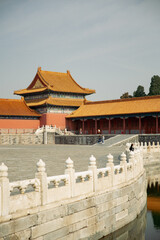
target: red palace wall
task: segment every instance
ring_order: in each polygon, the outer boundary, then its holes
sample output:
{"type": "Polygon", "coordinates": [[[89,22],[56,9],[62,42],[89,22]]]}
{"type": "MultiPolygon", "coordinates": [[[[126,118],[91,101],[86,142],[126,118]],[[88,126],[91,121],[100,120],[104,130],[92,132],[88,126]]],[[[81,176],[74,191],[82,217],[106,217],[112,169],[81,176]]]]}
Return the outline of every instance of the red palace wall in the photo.
{"type": "Polygon", "coordinates": [[[56,127],[60,127],[62,129],[66,128],[65,117],[69,114],[65,114],[59,113],[61,114],[55,113],[46,113],[45,115],[44,113],[40,119],[40,124],[41,126],[46,125],[50,125],[55,126],[56,124],[56,127]]]}
{"type": "Polygon", "coordinates": [[[0,128],[2,129],[6,128],[7,129],[38,129],[36,128],[40,127],[40,120],[29,120],[25,119],[27,120],[21,119],[0,119],[0,128]]]}

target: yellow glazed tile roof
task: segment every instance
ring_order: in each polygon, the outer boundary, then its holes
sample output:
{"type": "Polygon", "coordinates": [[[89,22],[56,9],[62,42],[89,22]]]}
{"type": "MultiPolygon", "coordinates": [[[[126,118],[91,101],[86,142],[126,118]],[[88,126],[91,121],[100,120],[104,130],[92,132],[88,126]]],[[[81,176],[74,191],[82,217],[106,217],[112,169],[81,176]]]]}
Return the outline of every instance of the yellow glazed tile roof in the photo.
{"type": "Polygon", "coordinates": [[[39,114],[35,111],[29,108],[23,99],[19,100],[15,99],[0,99],[0,115],[5,116],[37,116],[35,117],[39,116],[40,118],[41,114],[39,114]]]}
{"type": "Polygon", "coordinates": [[[43,105],[48,104],[56,106],[73,106],[78,107],[85,101],[82,99],[76,99],[60,98],[55,98],[49,97],[45,99],[30,100],[26,101],[27,105],[30,107],[36,106],[40,106],[43,105]]]}
{"type": "Polygon", "coordinates": [[[95,93],[95,90],[84,88],[77,84],[75,80],[72,77],[69,71],[67,71],[67,73],[54,72],[48,71],[44,71],[40,69],[39,67],[36,75],[34,79],[27,89],[25,89],[19,90],[14,92],[14,94],[22,95],[24,94],[37,92],[41,91],[41,92],[46,90],[47,89],[57,92],[64,92],[73,93],[86,94],[84,95],[95,93]],[[37,78],[40,84],[36,86],[36,89],[34,85],[36,84],[37,78]]]}
{"type": "Polygon", "coordinates": [[[14,94],[21,95],[25,94],[32,93],[42,92],[48,89],[47,87],[42,87],[44,88],[40,88],[36,89],[38,88],[34,89],[28,89],[30,90],[26,89],[23,89],[15,91],[14,90],[14,94]]]}
{"type": "Polygon", "coordinates": [[[122,115],[126,114],[145,113],[149,113],[160,112],[160,95],[158,96],[145,97],[139,98],[123,99],[104,101],[100,101],[87,103],[83,105],[68,116],[66,117],[69,118],[87,117],[89,116],[93,117],[93,116],[122,115]]]}

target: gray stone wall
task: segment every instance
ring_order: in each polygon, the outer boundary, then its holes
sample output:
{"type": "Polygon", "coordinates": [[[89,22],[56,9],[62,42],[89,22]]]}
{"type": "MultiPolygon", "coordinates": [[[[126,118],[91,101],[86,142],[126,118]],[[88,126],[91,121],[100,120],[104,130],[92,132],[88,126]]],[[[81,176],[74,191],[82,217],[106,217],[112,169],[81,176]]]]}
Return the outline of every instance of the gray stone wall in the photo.
{"type": "MultiPolygon", "coordinates": [[[[144,172],[139,178],[126,186],[112,191],[108,191],[91,194],[90,196],[83,196],[65,201],[58,202],[53,204],[32,209],[12,215],[9,220],[0,224],[0,240],[13,239],[24,239],[47,240],[57,239],[61,240],[80,239],[99,239],[119,229],[135,219],[139,215],[146,205],[146,176],[144,172]]],[[[119,239],[124,239],[122,234],[119,239]]]]}
{"type": "Polygon", "coordinates": [[[24,145],[31,144],[43,144],[43,135],[41,134],[42,135],[28,134],[0,134],[0,145],[5,145],[22,144],[26,144],[24,145]]]}
{"type": "Polygon", "coordinates": [[[52,133],[48,132],[47,135],[47,144],[55,144],[55,133],[52,133]]]}
{"type": "Polygon", "coordinates": [[[160,144],[160,134],[143,134],[139,135],[139,140],[138,138],[139,142],[144,142],[142,143],[147,142],[147,145],[149,141],[152,145],[153,142],[155,142],[155,145],[158,141],[160,144]]]}
{"type": "MultiPolygon", "coordinates": [[[[55,144],[67,144],[84,145],[92,145],[98,142],[99,137],[98,133],[97,135],[77,135],[73,136],[75,135],[69,136],[60,136],[56,135],[55,138],[55,144]]],[[[115,135],[104,135],[105,139],[105,140],[110,138],[114,136],[115,135]]]]}
{"type": "MultiPolygon", "coordinates": [[[[0,145],[14,145],[18,144],[23,145],[42,144],[44,144],[44,135],[43,133],[38,135],[34,134],[0,134],[0,145]]],[[[55,134],[53,133],[47,133],[47,144],[55,144],[55,134]]]]}

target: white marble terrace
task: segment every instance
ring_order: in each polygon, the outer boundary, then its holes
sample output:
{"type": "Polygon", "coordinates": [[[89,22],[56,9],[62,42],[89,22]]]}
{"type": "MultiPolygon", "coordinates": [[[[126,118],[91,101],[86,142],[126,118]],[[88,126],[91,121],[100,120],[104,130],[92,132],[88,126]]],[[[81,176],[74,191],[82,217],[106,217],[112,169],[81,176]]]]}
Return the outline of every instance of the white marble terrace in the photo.
{"type": "Polygon", "coordinates": [[[65,128],[63,132],[60,128],[56,127],[56,125],[54,126],[46,125],[44,126],[43,126],[37,129],[35,132],[36,135],[40,134],[46,131],[47,132],[58,133],[56,134],[63,135],[74,135],[72,132],[68,131],[67,132],[67,128],[66,130],[65,128]]]}

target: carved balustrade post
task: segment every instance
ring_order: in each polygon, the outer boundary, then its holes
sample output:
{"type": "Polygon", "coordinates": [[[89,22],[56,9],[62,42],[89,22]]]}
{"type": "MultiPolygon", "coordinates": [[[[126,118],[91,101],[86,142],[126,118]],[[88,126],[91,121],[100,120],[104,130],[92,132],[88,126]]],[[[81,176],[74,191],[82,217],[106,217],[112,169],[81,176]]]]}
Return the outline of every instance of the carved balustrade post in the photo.
{"type": "Polygon", "coordinates": [[[139,161],[138,150],[135,150],[134,153],[135,167],[135,177],[139,171],[139,161]]]}
{"type": "Polygon", "coordinates": [[[134,152],[132,151],[130,151],[129,156],[129,163],[135,164],[134,163],[134,152]]]}
{"type": "Polygon", "coordinates": [[[142,171],[143,167],[143,154],[141,150],[142,149],[138,149],[139,163],[140,167],[140,171],[142,171]]]}
{"type": "Polygon", "coordinates": [[[155,142],[152,143],[152,149],[154,153],[155,151],[155,142]]]}
{"type": "Polygon", "coordinates": [[[96,159],[92,154],[89,160],[89,165],[88,170],[93,172],[93,191],[96,192],[97,188],[97,172],[96,159]]]}
{"type": "Polygon", "coordinates": [[[132,177],[134,178],[135,174],[135,167],[134,156],[134,152],[132,151],[130,151],[129,156],[129,163],[133,164],[132,165],[132,173],[133,173],[132,177]]]}
{"type": "Polygon", "coordinates": [[[47,144],[47,125],[44,126],[43,135],[43,143],[46,144],[47,144]]]}
{"type": "Polygon", "coordinates": [[[66,160],[66,165],[65,174],[68,174],[69,176],[69,180],[70,178],[69,182],[71,194],[71,197],[74,197],[75,195],[75,169],[73,167],[73,162],[70,157],[66,160]]]}
{"type": "Polygon", "coordinates": [[[9,187],[8,170],[8,168],[3,162],[0,166],[0,216],[7,216],[9,213],[9,200],[10,194],[9,187]]]}
{"type": "Polygon", "coordinates": [[[137,166],[137,171],[140,172],[141,172],[141,158],[140,151],[138,148],[136,152],[137,166]]]}
{"type": "Polygon", "coordinates": [[[159,147],[159,142],[157,142],[157,152],[159,152],[160,146],[159,147]]]}
{"type": "Polygon", "coordinates": [[[145,142],[144,145],[144,150],[146,154],[147,151],[147,142],[145,142]]]}
{"type": "Polygon", "coordinates": [[[124,181],[127,181],[127,167],[126,154],[123,152],[120,156],[120,166],[123,166],[124,172],[124,181]]]}
{"type": "Polygon", "coordinates": [[[148,152],[151,152],[151,144],[152,143],[148,142],[148,152]]]}
{"type": "Polygon", "coordinates": [[[141,152],[142,163],[142,167],[144,170],[144,156],[143,152],[141,152]]]}
{"type": "Polygon", "coordinates": [[[41,201],[41,205],[44,205],[48,203],[48,190],[47,175],[45,171],[45,163],[40,159],[37,164],[37,174],[36,172],[35,177],[39,179],[40,181],[40,187],[41,201]]]}
{"type": "Polygon", "coordinates": [[[110,176],[109,175],[110,179],[110,183],[112,187],[114,184],[114,166],[113,161],[113,157],[109,152],[109,155],[107,157],[107,162],[106,167],[110,167],[111,170],[109,174],[110,176]]]}
{"type": "Polygon", "coordinates": [[[126,149],[125,153],[126,151],[126,156],[129,161],[129,156],[130,150],[129,149],[131,145],[131,143],[126,143],[126,149]]]}
{"type": "Polygon", "coordinates": [[[141,141],[140,146],[141,151],[143,151],[143,141],[142,143],[141,141]]]}
{"type": "Polygon", "coordinates": [[[143,154],[142,150],[140,148],[139,152],[140,160],[141,170],[141,172],[144,167],[143,154]]]}

